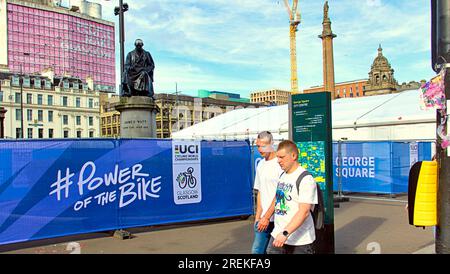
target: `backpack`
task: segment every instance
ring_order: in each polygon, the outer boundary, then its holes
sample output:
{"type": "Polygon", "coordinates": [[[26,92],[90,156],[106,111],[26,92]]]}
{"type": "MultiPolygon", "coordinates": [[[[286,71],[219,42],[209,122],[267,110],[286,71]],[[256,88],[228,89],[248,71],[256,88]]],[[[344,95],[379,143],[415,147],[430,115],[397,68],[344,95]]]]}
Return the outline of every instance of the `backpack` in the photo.
{"type": "MultiPolygon", "coordinates": [[[[323,194],[319,184],[316,181],[317,190],[318,202],[319,203],[314,206],[314,210],[311,210],[311,214],[313,219],[315,228],[316,230],[320,230],[324,228],[324,220],[325,214],[324,207],[323,194]]],[[[314,178],[311,173],[310,174],[308,171],[304,171],[298,178],[296,182],[298,192],[300,184],[304,178],[308,176],[312,176],[314,180],[314,178]]]]}

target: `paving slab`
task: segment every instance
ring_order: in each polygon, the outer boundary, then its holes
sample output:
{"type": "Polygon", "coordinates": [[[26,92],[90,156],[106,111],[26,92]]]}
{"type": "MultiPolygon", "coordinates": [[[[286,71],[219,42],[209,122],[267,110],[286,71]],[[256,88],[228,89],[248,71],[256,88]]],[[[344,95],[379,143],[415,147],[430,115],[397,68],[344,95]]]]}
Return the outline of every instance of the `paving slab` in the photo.
{"type": "MultiPolygon", "coordinates": [[[[121,240],[113,237],[113,232],[87,234],[5,246],[0,246],[0,253],[13,254],[68,254],[72,253],[93,254],[249,254],[253,238],[252,228],[254,219],[251,217],[246,220],[239,219],[217,220],[210,222],[194,223],[165,226],[136,228],[127,230],[133,233],[133,239],[121,240]]],[[[335,208],[335,245],[337,254],[433,254],[434,238],[432,228],[421,229],[409,225],[405,208],[404,197],[397,198],[392,201],[377,201],[355,199],[350,197],[350,202],[341,203],[339,208],[335,208]]]]}

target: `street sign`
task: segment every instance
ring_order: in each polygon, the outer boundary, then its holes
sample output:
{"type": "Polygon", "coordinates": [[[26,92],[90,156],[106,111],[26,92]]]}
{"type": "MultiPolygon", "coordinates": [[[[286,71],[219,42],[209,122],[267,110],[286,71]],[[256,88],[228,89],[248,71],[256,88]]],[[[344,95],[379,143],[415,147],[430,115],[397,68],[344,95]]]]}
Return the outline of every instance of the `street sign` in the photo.
{"type": "Polygon", "coordinates": [[[318,241],[321,241],[321,252],[326,253],[334,253],[334,201],[333,201],[332,150],[331,94],[327,92],[292,95],[290,106],[290,135],[293,141],[296,143],[299,150],[299,162],[301,166],[309,171],[314,177],[317,183],[319,184],[324,196],[325,216],[325,230],[324,235],[319,236],[318,241]]]}

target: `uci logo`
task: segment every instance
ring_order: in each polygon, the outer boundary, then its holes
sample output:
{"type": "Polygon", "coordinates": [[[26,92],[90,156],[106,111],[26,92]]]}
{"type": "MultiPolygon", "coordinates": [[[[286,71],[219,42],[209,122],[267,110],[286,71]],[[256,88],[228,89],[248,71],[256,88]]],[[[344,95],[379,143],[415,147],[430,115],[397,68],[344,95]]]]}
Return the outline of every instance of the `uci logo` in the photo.
{"type": "Polygon", "coordinates": [[[193,154],[198,154],[199,152],[199,146],[197,145],[176,145],[175,148],[175,154],[188,154],[186,153],[193,154]]]}
{"type": "Polygon", "coordinates": [[[197,179],[193,176],[194,170],[191,166],[187,170],[187,172],[183,172],[178,175],[176,180],[178,183],[180,188],[183,189],[185,189],[187,185],[188,187],[194,189],[197,184],[197,179]]]}

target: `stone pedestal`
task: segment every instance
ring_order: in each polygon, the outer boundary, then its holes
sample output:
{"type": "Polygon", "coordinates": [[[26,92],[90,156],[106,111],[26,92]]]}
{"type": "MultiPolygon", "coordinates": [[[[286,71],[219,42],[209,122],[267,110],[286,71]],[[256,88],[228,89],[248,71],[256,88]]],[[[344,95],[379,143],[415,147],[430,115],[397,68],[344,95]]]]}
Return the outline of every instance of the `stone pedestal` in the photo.
{"type": "Polygon", "coordinates": [[[5,113],[8,111],[1,107],[0,108],[0,138],[4,138],[4,125],[5,113]]]}
{"type": "Polygon", "coordinates": [[[159,110],[153,99],[149,97],[134,96],[132,97],[122,97],[119,103],[115,104],[115,109],[121,113],[121,138],[157,138],[156,116],[159,110]]]}

